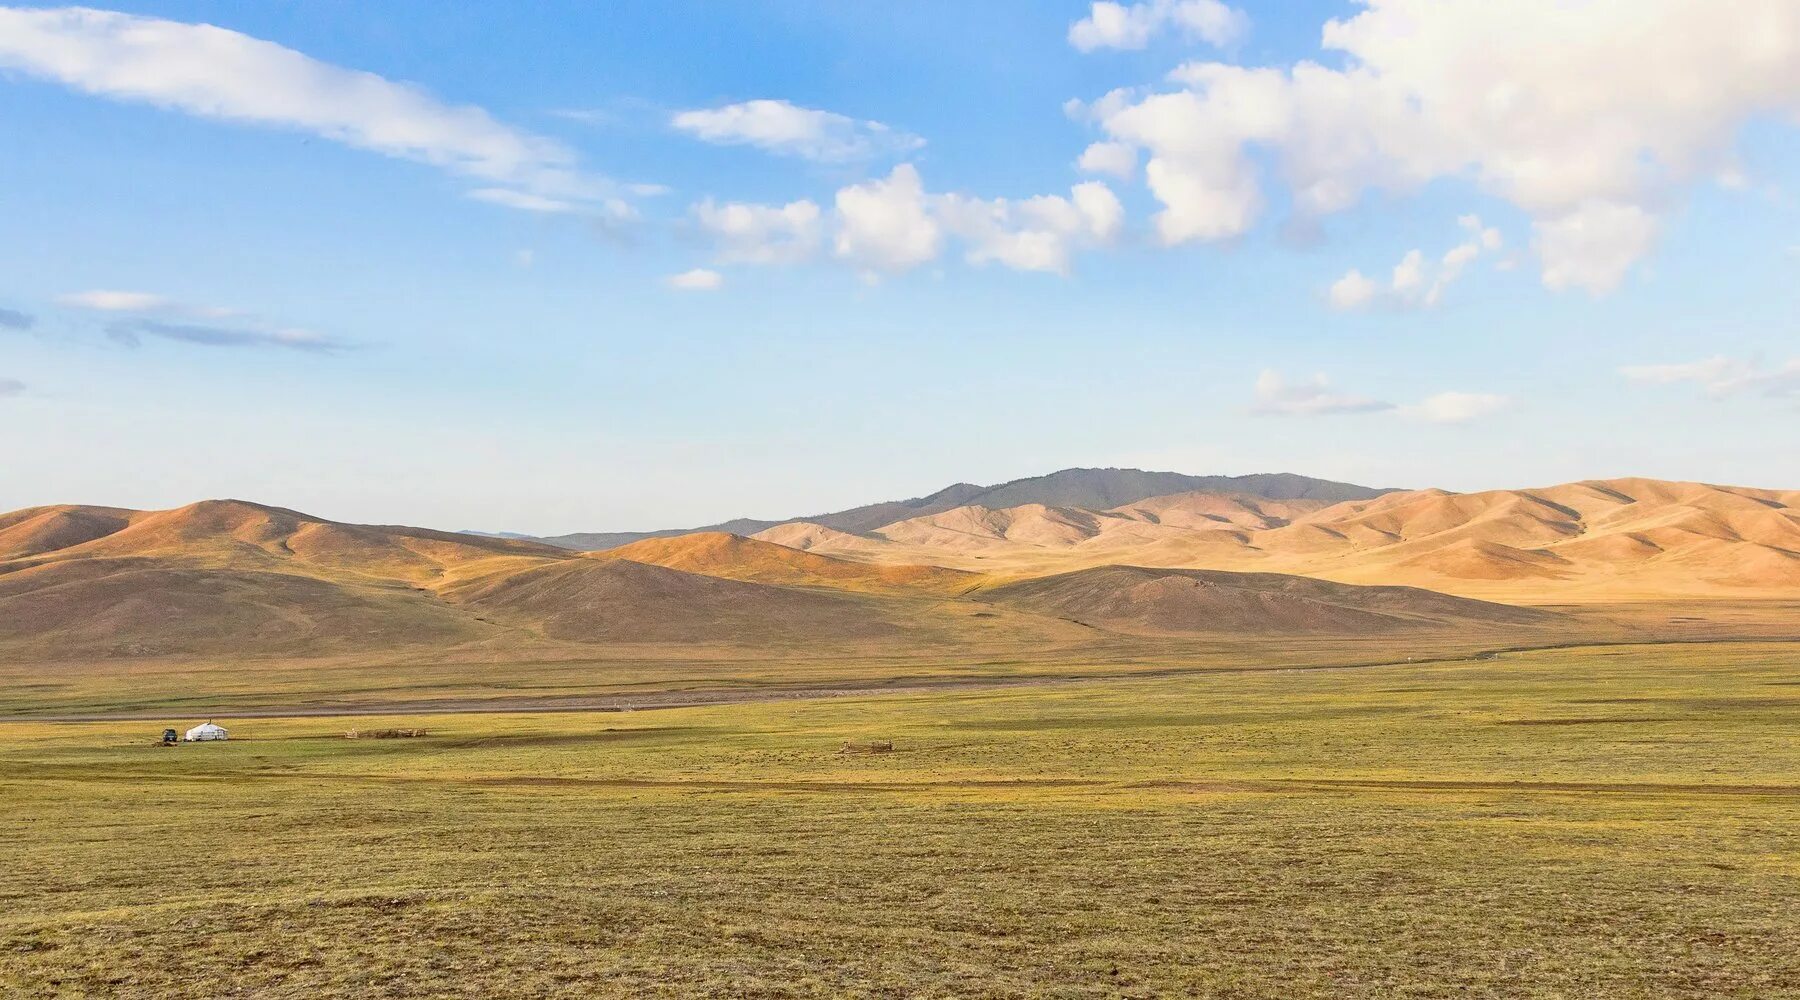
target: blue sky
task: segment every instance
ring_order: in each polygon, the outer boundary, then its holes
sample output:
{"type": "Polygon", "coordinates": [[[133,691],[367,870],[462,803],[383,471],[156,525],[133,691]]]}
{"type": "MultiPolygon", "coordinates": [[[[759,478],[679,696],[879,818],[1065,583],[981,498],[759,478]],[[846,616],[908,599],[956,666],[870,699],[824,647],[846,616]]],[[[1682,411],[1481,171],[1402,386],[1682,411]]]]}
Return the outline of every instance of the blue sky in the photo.
{"type": "Polygon", "coordinates": [[[1790,488],[1800,484],[1800,15],[1787,0],[1751,0],[1728,15],[1686,0],[1224,4],[1211,0],[1141,2],[552,4],[135,3],[101,12],[0,8],[0,509],[68,501],[156,507],[234,495],[351,520],[548,532],[662,527],[740,515],[783,516],[1083,465],[1127,465],[1205,473],[1293,471],[1378,485],[1481,489],[1633,474],[1790,488]]]}

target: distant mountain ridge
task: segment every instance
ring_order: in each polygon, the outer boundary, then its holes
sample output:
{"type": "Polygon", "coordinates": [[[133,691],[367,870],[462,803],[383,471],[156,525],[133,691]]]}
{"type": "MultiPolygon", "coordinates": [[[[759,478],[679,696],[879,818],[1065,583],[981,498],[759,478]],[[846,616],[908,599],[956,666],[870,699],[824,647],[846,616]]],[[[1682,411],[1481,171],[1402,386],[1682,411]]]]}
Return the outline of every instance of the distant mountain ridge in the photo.
{"type": "Polygon", "coordinates": [[[1103,509],[1170,494],[1202,491],[1250,495],[1270,500],[1314,500],[1329,503],[1372,499],[1398,490],[1380,489],[1287,473],[1266,473],[1237,476],[1201,475],[1119,468],[1072,468],[989,486],[958,482],[925,496],[905,500],[881,502],[823,514],[768,520],[741,518],[706,526],[639,532],[586,532],[540,537],[508,533],[481,533],[499,537],[535,541],[578,551],[601,551],[648,539],[671,537],[698,532],[723,532],[747,536],[783,525],[804,522],[854,534],[863,534],[892,523],[973,505],[997,509],[1027,504],[1103,509]]]}
{"type": "Polygon", "coordinates": [[[1723,594],[1800,595],[1800,492],[1628,478],[1462,494],[1433,489],[1387,493],[1369,501],[1271,500],[1240,494],[1193,492],[1149,498],[1103,509],[1028,503],[1002,509],[976,505],[905,519],[859,535],[801,522],[766,530],[756,538],[825,556],[1031,577],[1107,565],[1289,574],[1363,585],[1408,585],[1467,597],[1540,603],[1553,594],[1560,600],[1644,599],[1723,594]]]}

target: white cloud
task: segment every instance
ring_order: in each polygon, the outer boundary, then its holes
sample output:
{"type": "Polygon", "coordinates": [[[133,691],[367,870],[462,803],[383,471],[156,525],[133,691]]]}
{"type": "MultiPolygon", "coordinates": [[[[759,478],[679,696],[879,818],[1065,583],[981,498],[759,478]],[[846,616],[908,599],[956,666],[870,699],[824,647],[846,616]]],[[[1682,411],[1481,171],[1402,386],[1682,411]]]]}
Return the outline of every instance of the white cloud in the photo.
{"type": "Polygon", "coordinates": [[[1510,404],[1510,399],[1504,395],[1447,391],[1432,395],[1418,403],[1400,408],[1398,412],[1403,416],[1428,422],[1449,424],[1464,423],[1502,410],[1510,404]]]}
{"type": "Polygon", "coordinates": [[[1102,100],[1089,109],[1111,139],[1147,150],[1146,176],[1163,207],[1155,222],[1165,243],[1231,238],[1251,228],[1265,204],[1255,149],[1268,150],[1298,212],[1315,216],[1347,209],[1373,188],[1405,193],[1442,178],[1465,178],[1532,216],[1546,285],[1605,293],[1653,246],[1659,213],[1690,185],[1707,181],[1731,161],[1736,132],[1754,116],[1800,113],[1800,5],[1790,0],[1737,0],[1726,17],[1708,0],[1513,0],[1367,0],[1358,14],[1325,24],[1322,47],[1342,55],[1343,69],[1306,61],[1284,68],[1250,68],[1206,62],[1188,64],[1171,75],[1182,91],[1102,100]]]}
{"type": "Polygon", "coordinates": [[[175,304],[166,297],[152,293],[112,290],[92,290],[59,295],[56,301],[61,304],[102,311],[156,311],[171,307],[175,304]]]}
{"type": "Polygon", "coordinates": [[[823,232],[820,207],[810,200],[801,200],[778,206],[738,203],[718,203],[708,198],[692,207],[698,225],[714,239],[716,246],[715,258],[723,263],[784,264],[796,263],[812,258],[820,248],[823,232]]]}
{"type": "Polygon", "coordinates": [[[698,268],[670,276],[665,279],[666,286],[674,290],[683,291],[712,291],[721,288],[725,279],[719,272],[702,268],[698,268]]]}
{"type": "Polygon", "coordinates": [[[239,310],[223,307],[198,305],[182,302],[160,294],[132,291],[110,290],[89,290],[59,295],[56,300],[59,304],[104,312],[156,313],[209,318],[221,318],[239,315],[239,310]]]}
{"type": "Polygon", "coordinates": [[[870,273],[905,271],[937,257],[943,231],[931,212],[920,176],[911,164],[896,166],[887,178],[841,188],[835,196],[839,227],[835,244],[835,254],[860,266],[870,273]]]}
{"type": "Polygon", "coordinates": [[[706,142],[725,145],[751,145],[773,153],[826,162],[844,162],[913,151],[923,146],[925,140],[875,121],[861,121],[829,111],[801,107],[784,100],[759,99],[715,108],[683,111],[672,116],[671,126],[706,142]]]}
{"type": "Polygon", "coordinates": [[[1263,370],[1255,383],[1255,401],[1251,412],[1264,415],[1297,416],[1315,416],[1335,414],[1380,412],[1394,409],[1393,404],[1373,398],[1338,392],[1332,389],[1326,376],[1318,373],[1309,380],[1289,382],[1275,370],[1263,370]]]}
{"type": "Polygon", "coordinates": [[[1255,397],[1251,412],[1260,415],[1285,416],[1319,416],[1349,414],[1389,413],[1410,419],[1447,424],[1464,423],[1499,411],[1512,403],[1508,397],[1492,394],[1447,391],[1434,394],[1417,403],[1403,406],[1371,397],[1337,391],[1323,373],[1309,379],[1291,382],[1275,370],[1267,369],[1261,372],[1255,383],[1255,397]]]}
{"type": "Polygon", "coordinates": [[[1483,254],[1500,249],[1504,242],[1499,230],[1484,226],[1477,215],[1463,215],[1457,221],[1468,234],[1466,241],[1453,247],[1434,262],[1428,263],[1421,250],[1410,250],[1393,269],[1390,282],[1385,289],[1353,268],[1329,287],[1326,298],[1333,308],[1343,311],[1362,309],[1378,303],[1395,308],[1433,307],[1439,303],[1445,290],[1462,275],[1467,266],[1483,254]]]}
{"type": "Polygon", "coordinates": [[[1015,269],[1067,274],[1075,251],[1113,244],[1124,228],[1124,208],[1115,194],[1101,181],[1074,184],[1067,196],[1045,195],[1016,200],[929,192],[915,166],[902,163],[887,176],[838,189],[829,218],[810,200],[780,206],[702,201],[692,208],[698,226],[713,237],[720,263],[794,264],[815,257],[828,230],[833,234],[833,254],[871,277],[908,271],[938,258],[951,238],[961,242],[966,260],[973,264],[999,263],[1015,269]]]}
{"type": "Polygon", "coordinates": [[[1217,0],[1152,0],[1126,5],[1108,0],[1091,3],[1088,16],[1072,24],[1068,32],[1068,42],[1080,51],[1089,52],[1099,49],[1144,49],[1156,35],[1166,30],[1176,30],[1189,40],[1203,41],[1221,47],[1229,45],[1243,37],[1250,25],[1247,16],[1217,0]]]}
{"type": "Polygon", "coordinates": [[[120,343],[135,347],[149,338],[220,347],[276,347],[324,353],[346,350],[354,345],[308,330],[271,323],[235,308],[193,304],[155,293],[113,290],[92,290],[59,295],[55,301],[63,305],[121,315],[106,325],[107,336],[120,343]]]}
{"type": "Polygon", "coordinates": [[[467,196],[471,199],[525,211],[549,214],[573,213],[579,211],[581,207],[572,202],[504,188],[481,188],[468,191],[467,196]]]}
{"type": "Polygon", "coordinates": [[[57,82],[79,91],[120,101],[144,103],[205,118],[296,130],[391,157],[421,162],[532,198],[571,202],[602,201],[615,197],[616,184],[583,171],[574,153],[560,143],[502,124],[480,107],[444,104],[420,87],[319,61],[289,48],[219,27],[81,8],[37,9],[0,8],[0,66],[57,82]]]}
{"type": "Polygon", "coordinates": [[[1415,296],[1424,286],[1423,259],[1421,251],[1415,249],[1408,252],[1392,270],[1391,289],[1399,296],[1415,296]]]}
{"type": "Polygon", "coordinates": [[[1331,285],[1328,291],[1328,301],[1333,308],[1346,311],[1363,308],[1374,301],[1380,289],[1373,281],[1362,274],[1359,270],[1352,269],[1331,285]]]}
{"type": "Polygon", "coordinates": [[[1534,222],[1534,247],[1543,265],[1542,279],[1545,286],[1555,290],[1582,288],[1597,296],[1615,290],[1634,263],[1648,252],[1654,242],[1659,226],[1657,218],[1637,205],[1593,201],[1553,220],[1534,222]]]}
{"type": "Polygon", "coordinates": [[[0,398],[22,395],[27,388],[26,384],[19,380],[11,378],[0,378],[0,398]]]}
{"type": "Polygon", "coordinates": [[[260,323],[243,323],[227,326],[145,318],[116,320],[107,326],[107,335],[116,342],[133,347],[139,346],[146,337],[208,347],[249,348],[269,347],[328,354],[348,349],[351,345],[305,329],[268,326],[260,323]]]}
{"type": "Polygon", "coordinates": [[[1105,184],[1095,181],[1075,185],[1069,198],[1043,195],[1014,203],[1004,198],[987,200],[952,194],[935,197],[934,207],[945,228],[966,242],[966,260],[975,264],[998,262],[1018,270],[1033,270],[1067,274],[1074,249],[1108,244],[1116,238],[1123,225],[1123,205],[1105,184]]]}
{"type": "Polygon", "coordinates": [[[1773,398],[1800,397],[1800,356],[1772,369],[1757,363],[1720,356],[1687,363],[1626,366],[1619,371],[1629,380],[1649,384],[1696,383],[1714,398],[1746,393],[1757,394],[1773,398]]]}
{"type": "Polygon", "coordinates": [[[1108,174],[1124,179],[1130,179],[1136,174],[1138,157],[1137,150],[1128,144],[1115,142],[1098,142],[1088,146],[1078,160],[1077,165],[1083,172],[1108,174]]]}

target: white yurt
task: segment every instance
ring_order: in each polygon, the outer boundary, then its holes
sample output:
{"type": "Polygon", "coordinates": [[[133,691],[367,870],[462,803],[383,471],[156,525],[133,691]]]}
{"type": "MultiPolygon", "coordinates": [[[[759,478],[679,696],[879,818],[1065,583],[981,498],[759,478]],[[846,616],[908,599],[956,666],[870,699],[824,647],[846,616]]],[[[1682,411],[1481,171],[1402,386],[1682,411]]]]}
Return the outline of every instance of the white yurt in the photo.
{"type": "Polygon", "coordinates": [[[228,739],[228,730],[209,721],[186,731],[185,740],[190,742],[201,741],[224,740],[228,739]]]}

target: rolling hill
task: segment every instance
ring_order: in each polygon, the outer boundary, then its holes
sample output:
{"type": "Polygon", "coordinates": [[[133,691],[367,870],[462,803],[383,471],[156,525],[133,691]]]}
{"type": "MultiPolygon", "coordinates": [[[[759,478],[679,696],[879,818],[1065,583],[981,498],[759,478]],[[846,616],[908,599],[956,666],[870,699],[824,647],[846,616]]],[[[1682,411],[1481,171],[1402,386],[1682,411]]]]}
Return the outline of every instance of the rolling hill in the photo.
{"type": "Polygon", "coordinates": [[[874,564],[827,557],[792,547],[721,532],[703,532],[666,538],[646,539],[597,554],[597,558],[627,560],[728,579],[794,586],[873,592],[906,592],[951,593],[968,590],[981,579],[975,574],[932,566],[874,564]]]}
{"type": "Polygon", "coordinates": [[[1112,630],[1156,634],[1229,633],[1271,635],[1363,635],[1432,628],[1541,624],[1553,617],[1544,612],[1454,597],[1415,588],[1358,586],[1284,575],[1106,566],[1004,585],[982,593],[984,600],[1112,630]]]}
{"type": "Polygon", "coordinates": [[[848,594],[826,594],[693,573],[621,559],[575,559],[560,561],[451,588],[445,595],[451,602],[508,623],[534,628],[548,638],[573,642],[775,644],[892,638],[901,630],[885,620],[878,604],[848,594]]]}
{"type": "Polygon", "coordinates": [[[876,562],[908,562],[1031,577],[1106,564],[1276,572],[1354,583],[1411,585],[1469,596],[1525,602],[1638,600],[1680,596],[1800,596],[1800,492],[1638,479],[1575,482],[1547,488],[1458,494],[1429,488],[1332,503],[1303,499],[1277,501],[1239,494],[1189,492],[1139,500],[1104,509],[1027,504],[999,509],[973,505],[903,520],[856,535],[804,523],[780,526],[756,537],[822,554],[876,562]]]}
{"type": "Polygon", "coordinates": [[[742,518],[697,528],[633,532],[587,532],[537,538],[541,542],[580,551],[599,551],[642,540],[705,532],[754,535],[782,525],[801,522],[852,534],[862,534],[905,519],[932,515],[967,506],[1001,509],[1028,504],[1064,507],[1107,508],[1153,497],[1196,491],[1245,494],[1270,500],[1303,500],[1333,502],[1374,498],[1391,491],[1285,473],[1234,476],[1205,476],[1115,468],[1074,468],[989,486],[956,483],[928,495],[906,500],[882,502],[833,512],[774,521],[742,518]]]}
{"type": "MultiPolygon", "coordinates": [[[[962,586],[966,574],[933,567],[880,567],[841,561],[731,536],[676,540],[644,556],[667,566],[616,557],[597,559],[538,543],[401,527],[344,524],[277,507],[224,499],[163,511],[67,506],[35,508],[0,516],[0,651],[45,659],[185,655],[311,656],[373,650],[482,644],[524,650],[556,643],[714,643],[833,642],[898,636],[889,605],[856,593],[917,591],[922,600],[962,586]]],[[[928,637],[934,622],[913,620],[913,632],[928,637]]]]}
{"type": "MultiPolygon", "coordinates": [[[[1376,635],[1395,630],[1527,627],[1543,623],[1534,613],[1484,602],[1529,605],[1675,600],[1800,601],[1800,492],[1621,478],[1464,494],[1428,488],[1339,499],[1186,489],[1102,506],[1031,501],[1007,507],[965,502],[858,530],[804,521],[774,526],[753,538],[711,531],[641,541],[588,555],[536,542],[395,526],[343,524],[284,508],[220,499],[162,511],[72,506],[39,507],[0,515],[0,656],[48,660],[129,656],[317,656],[404,649],[483,650],[495,656],[575,655],[585,645],[678,644],[770,649],[873,643],[897,651],[941,643],[1061,641],[1085,626],[1131,635],[1376,635]]],[[[1109,500],[1188,477],[1057,474],[1016,490],[951,493],[933,502],[1036,491],[1109,500]]],[[[1332,493],[1321,481],[1276,479],[1259,485],[1271,493],[1332,493]]]]}

